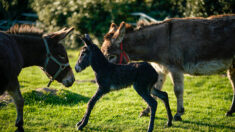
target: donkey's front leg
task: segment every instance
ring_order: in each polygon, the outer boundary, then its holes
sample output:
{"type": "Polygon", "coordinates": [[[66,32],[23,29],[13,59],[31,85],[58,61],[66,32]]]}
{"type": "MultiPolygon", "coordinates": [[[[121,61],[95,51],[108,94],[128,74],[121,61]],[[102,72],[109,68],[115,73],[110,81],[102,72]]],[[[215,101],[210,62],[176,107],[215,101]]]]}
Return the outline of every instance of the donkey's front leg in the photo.
{"type": "Polygon", "coordinates": [[[78,128],[78,130],[82,130],[83,128],[84,127],[85,127],[88,122],[90,114],[95,104],[102,96],[103,94],[104,96],[105,92],[99,88],[96,93],[89,101],[87,110],[81,121],[76,124],[78,128]]]}
{"type": "Polygon", "coordinates": [[[177,113],[175,114],[174,119],[176,121],[182,121],[181,115],[185,114],[184,113],[183,100],[184,82],[184,77],[183,73],[179,72],[171,72],[171,78],[173,82],[174,87],[174,91],[177,99],[177,113]]]}
{"type": "Polygon", "coordinates": [[[232,115],[235,111],[235,68],[230,68],[227,73],[227,74],[232,86],[234,94],[233,97],[232,104],[229,111],[226,113],[226,116],[232,116],[232,115]]]}
{"type": "Polygon", "coordinates": [[[18,131],[22,132],[23,130],[24,132],[23,125],[23,112],[24,100],[22,96],[19,88],[19,84],[17,80],[16,82],[11,84],[11,87],[10,85],[8,91],[9,95],[13,98],[16,108],[17,112],[17,117],[16,121],[15,126],[18,127],[18,131]]]}
{"type": "MultiPolygon", "coordinates": [[[[161,90],[163,87],[163,85],[166,79],[167,73],[168,72],[164,72],[164,73],[160,71],[158,72],[159,76],[157,81],[154,85],[154,89],[155,88],[159,90],[161,90]]],[[[139,116],[140,117],[144,116],[148,116],[148,115],[150,112],[150,108],[148,107],[142,111],[139,116]]],[[[153,95],[154,98],[157,99],[157,97],[153,95]]]]}

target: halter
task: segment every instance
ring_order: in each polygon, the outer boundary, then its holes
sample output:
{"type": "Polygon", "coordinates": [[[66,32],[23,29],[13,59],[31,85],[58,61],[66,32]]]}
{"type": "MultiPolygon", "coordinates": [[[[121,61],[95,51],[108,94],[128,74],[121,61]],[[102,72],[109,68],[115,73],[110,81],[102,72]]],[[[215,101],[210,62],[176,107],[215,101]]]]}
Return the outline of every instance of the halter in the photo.
{"type": "Polygon", "coordinates": [[[48,44],[45,37],[44,39],[43,37],[44,45],[45,43],[46,53],[47,51],[46,56],[46,58],[43,69],[45,72],[50,59],[59,65],[59,68],[55,75],[51,77],[51,78],[47,86],[48,88],[50,85],[61,72],[62,71],[68,66],[69,66],[69,63],[63,64],[60,62],[54,57],[52,55],[49,49],[48,44]]]}
{"type": "Polygon", "coordinates": [[[120,57],[119,64],[122,64],[123,59],[123,55],[128,63],[129,61],[129,60],[127,56],[125,51],[123,49],[123,42],[121,42],[120,46],[121,52],[120,53],[120,57]]]}

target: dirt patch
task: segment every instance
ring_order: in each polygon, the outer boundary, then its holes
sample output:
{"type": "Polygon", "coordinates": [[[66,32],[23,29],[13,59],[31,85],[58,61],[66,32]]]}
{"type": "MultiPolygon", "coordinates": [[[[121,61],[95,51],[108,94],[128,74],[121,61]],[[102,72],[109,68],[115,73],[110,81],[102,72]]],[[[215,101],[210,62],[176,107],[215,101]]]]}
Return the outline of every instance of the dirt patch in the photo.
{"type": "Polygon", "coordinates": [[[77,83],[80,84],[78,83],[83,83],[87,82],[96,83],[96,81],[94,80],[76,80],[77,83]]]}
{"type": "Polygon", "coordinates": [[[50,88],[39,88],[35,90],[38,92],[43,93],[45,93],[43,94],[47,93],[51,94],[56,95],[56,94],[58,90],[50,88]]]}
{"type": "Polygon", "coordinates": [[[0,96],[0,107],[5,106],[9,103],[14,101],[12,99],[10,96],[6,91],[4,94],[0,96]]]}

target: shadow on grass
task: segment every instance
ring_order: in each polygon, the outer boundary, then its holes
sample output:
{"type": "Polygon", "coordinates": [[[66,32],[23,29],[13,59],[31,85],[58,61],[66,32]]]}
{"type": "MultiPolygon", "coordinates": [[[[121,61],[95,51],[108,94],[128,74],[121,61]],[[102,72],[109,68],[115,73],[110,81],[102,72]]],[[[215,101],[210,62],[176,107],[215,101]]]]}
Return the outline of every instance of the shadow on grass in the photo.
{"type": "MultiPolygon", "coordinates": [[[[189,121],[185,120],[187,121],[182,121],[182,123],[194,124],[198,126],[205,126],[213,128],[223,129],[224,128],[228,129],[235,130],[235,125],[234,127],[232,126],[228,126],[215,124],[215,125],[207,123],[199,122],[189,121]]],[[[177,128],[181,128],[188,129],[188,127],[178,126],[174,126],[173,124],[173,127],[177,128]]],[[[174,122],[173,123],[174,125],[174,122]]]]}
{"type": "Polygon", "coordinates": [[[44,104],[61,105],[76,105],[80,102],[84,102],[84,103],[88,102],[90,98],[88,97],[83,96],[73,92],[66,90],[60,90],[56,92],[58,93],[48,93],[36,91],[27,92],[23,94],[23,95],[25,102],[26,105],[35,104],[44,104]]]}

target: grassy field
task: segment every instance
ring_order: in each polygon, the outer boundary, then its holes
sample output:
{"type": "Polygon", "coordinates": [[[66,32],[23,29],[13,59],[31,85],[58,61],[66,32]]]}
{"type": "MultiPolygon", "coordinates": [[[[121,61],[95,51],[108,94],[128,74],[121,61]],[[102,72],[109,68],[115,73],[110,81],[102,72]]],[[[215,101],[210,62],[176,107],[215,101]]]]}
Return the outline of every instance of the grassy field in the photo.
{"type": "MultiPolygon", "coordinates": [[[[45,92],[37,92],[38,89],[45,88],[49,80],[40,68],[36,67],[24,68],[19,77],[22,93],[25,100],[24,113],[24,125],[25,131],[77,131],[75,124],[80,121],[86,110],[88,101],[96,91],[97,85],[91,82],[82,82],[81,80],[94,80],[94,73],[90,67],[81,73],[78,74],[74,72],[77,80],[72,87],[67,88],[56,82],[52,83],[51,88],[57,90],[56,94],[45,92]]],[[[174,121],[172,127],[166,127],[167,117],[166,111],[163,103],[159,100],[157,111],[155,119],[154,131],[235,131],[235,114],[231,117],[226,117],[225,115],[231,104],[233,94],[231,86],[227,78],[220,75],[214,75],[216,76],[185,77],[184,103],[185,113],[182,117],[184,121],[180,122],[174,121]]],[[[149,121],[149,117],[138,118],[140,113],[147,105],[135,91],[132,87],[124,90],[112,92],[100,99],[93,110],[88,125],[82,130],[87,131],[111,131],[118,132],[123,131],[128,132],[147,131],[149,121]]],[[[16,117],[16,111],[13,102],[7,103],[0,101],[0,131],[13,131],[16,129],[14,125],[16,117]]],[[[176,98],[174,94],[172,83],[168,77],[163,89],[163,90],[168,92],[173,116],[176,112],[176,98]]],[[[77,59],[78,51],[69,50],[70,65],[74,68],[77,59]]]]}

